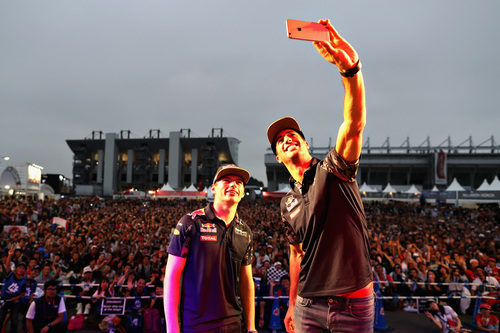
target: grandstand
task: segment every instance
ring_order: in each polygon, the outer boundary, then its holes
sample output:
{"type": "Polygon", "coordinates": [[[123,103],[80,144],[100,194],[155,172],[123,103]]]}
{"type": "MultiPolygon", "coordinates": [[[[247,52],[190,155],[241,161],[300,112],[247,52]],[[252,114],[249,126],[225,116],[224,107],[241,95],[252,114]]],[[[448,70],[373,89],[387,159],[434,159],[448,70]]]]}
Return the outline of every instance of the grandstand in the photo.
{"type": "MultiPolygon", "coordinates": [[[[420,185],[424,189],[430,189],[436,186],[440,189],[445,189],[455,177],[466,190],[476,190],[486,178],[489,183],[496,175],[500,175],[500,147],[492,136],[479,144],[475,144],[471,136],[459,144],[453,144],[450,137],[437,145],[432,145],[429,137],[419,145],[412,145],[408,137],[401,145],[391,145],[388,137],[381,146],[371,146],[370,137],[366,139],[362,151],[359,170],[357,175],[359,184],[366,183],[372,187],[382,189],[388,184],[409,187],[413,184],[420,185]]],[[[264,158],[268,183],[268,191],[277,191],[281,184],[288,183],[289,175],[285,167],[277,162],[275,157],[270,148],[268,148],[264,158]]],[[[312,145],[312,138],[309,142],[312,156],[322,159],[329,150],[333,147],[331,143],[326,147],[316,147],[312,145]]]]}
{"type": "Polygon", "coordinates": [[[191,129],[169,132],[169,138],[162,137],[159,129],[149,130],[149,135],[142,138],[130,138],[130,130],[123,130],[118,133],[106,133],[103,139],[103,131],[93,131],[90,137],[77,140],[65,140],[74,154],[73,167],[73,183],[75,195],[104,195],[109,196],[117,192],[132,188],[144,191],[155,189],[168,182],[173,189],[180,190],[192,184],[199,188],[204,188],[210,184],[218,166],[225,163],[238,163],[238,153],[239,139],[223,136],[223,128],[213,128],[210,135],[206,137],[191,137],[191,129]]]}

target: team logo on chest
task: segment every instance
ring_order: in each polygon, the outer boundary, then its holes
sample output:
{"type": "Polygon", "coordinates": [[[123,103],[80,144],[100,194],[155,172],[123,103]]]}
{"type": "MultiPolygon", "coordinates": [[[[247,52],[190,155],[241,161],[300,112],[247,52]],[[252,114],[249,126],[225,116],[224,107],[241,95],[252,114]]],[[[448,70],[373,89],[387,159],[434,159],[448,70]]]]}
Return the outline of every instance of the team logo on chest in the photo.
{"type": "Polygon", "coordinates": [[[7,289],[10,293],[15,294],[19,292],[20,290],[20,286],[16,283],[14,283],[10,285],[7,289]]]}
{"type": "Polygon", "coordinates": [[[214,223],[203,223],[200,229],[201,232],[210,233],[216,233],[217,231],[216,227],[214,223]]]}

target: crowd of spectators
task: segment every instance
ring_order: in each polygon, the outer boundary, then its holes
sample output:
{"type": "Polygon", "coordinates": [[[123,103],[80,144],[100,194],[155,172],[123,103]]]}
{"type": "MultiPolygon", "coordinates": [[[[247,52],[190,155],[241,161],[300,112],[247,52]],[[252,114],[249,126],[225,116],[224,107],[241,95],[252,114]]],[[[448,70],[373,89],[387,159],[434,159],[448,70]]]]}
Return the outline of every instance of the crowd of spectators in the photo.
{"type": "MultiPolygon", "coordinates": [[[[500,238],[499,222],[500,218],[498,207],[485,207],[477,209],[456,208],[448,205],[438,206],[411,205],[394,202],[365,205],[367,219],[371,234],[371,259],[376,279],[380,281],[380,290],[384,296],[456,296],[483,295],[496,296],[500,278],[496,262],[500,259],[498,249],[500,238]],[[472,283],[464,288],[464,283],[472,283]]],[[[455,299],[447,301],[455,310],[463,313],[469,308],[470,300],[455,299]]],[[[385,301],[385,305],[389,309],[400,306],[413,306],[409,302],[385,301]]],[[[496,301],[491,301],[492,306],[497,307],[496,301]]]]}
{"type": "MultiPolygon", "coordinates": [[[[104,319],[98,314],[102,298],[112,296],[150,296],[163,294],[162,286],[170,233],[182,216],[205,205],[203,200],[106,200],[98,198],[61,199],[57,201],[8,198],[0,201],[0,227],[11,225],[26,227],[27,233],[21,228],[13,228],[0,234],[0,282],[16,273],[18,279],[26,277],[26,292],[16,302],[20,316],[25,314],[29,303],[47,281],[55,279],[61,284],[73,284],[62,289],[65,294],[77,296],[93,296],[95,299],[66,298],[66,306],[69,314],[82,314],[89,325],[96,325],[104,319]],[[67,228],[52,223],[54,216],[68,221],[67,228]]],[[[375,278],[384,296],[432,296],[495,293],[500,277],[496,263],[500,261],[498,246],[500,242],[500,212],[498,207],[482,207],[478,209],[468,209],[452,206],[387,201],[383,202],[365,202],[365,208],[371,241],[370,254],[375,278]],[[481,284],[464,287],[461,282],[471,282],[481,284]],[[428,284],[428,282],[441,282],[446,284],[428,284]]],[[[272,321],[273,296],[287,296],[289,288],[288,267],[289,247],[282,230],[278,201],[256,201],[242,201],[238,209],[239,217],[248,223],[254,234],[254,254],[253,271],[256,288],[256,322],[260,330],[268,328],[272,321]]],[[[142,313],[154,307],[163,316],[162,298],[137,298],[127,300],[127,320],[140,322],[142,313]]],[[[409,308],[414,306],[413,302],[402,299],[385,301],[386,309],[409,308]]],[[[287,310],[287,298],[279,298],[280,316],[282,320],[287,310]]],[[[449,304],[457,310],[465,311],[465,304],[450,299],[449,304]]],[[[3,304],[13,303],[8,294],[2,292],[3,304]]],[[[498,310],[496,302],[491,300],[492,311],[498,310]]],[[[8,286],[4,285],[2,290],[7,292],[8,286]]]]}

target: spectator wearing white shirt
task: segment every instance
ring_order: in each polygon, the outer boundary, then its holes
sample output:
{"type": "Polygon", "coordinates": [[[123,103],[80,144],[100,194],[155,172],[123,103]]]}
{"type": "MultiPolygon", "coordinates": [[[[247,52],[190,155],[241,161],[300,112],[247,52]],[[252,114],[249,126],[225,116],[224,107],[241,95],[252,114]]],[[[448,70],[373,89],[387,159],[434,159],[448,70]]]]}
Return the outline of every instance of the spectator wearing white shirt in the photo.
{"type": "Polygon", "coordinates": [[[482,267],[479,266],[475,268],[477,276],[473,281],[473,284],[471,288],[473,293],[471,294],[476,295],[479,290],[483,295],[486,291],[495,290],[499,285],[499,283],[494,277],[486,275],[482,267]]]}
{"type": "Polygon", "coordinates": [[[66,311],[66,307],[64,302],[64,298],[57,296],[58,283],[54,280],[48,280],[44,286],[44,296],[32,302],[26,315],[26,326],[29,333],[52,333],[65,332],[66,328],[63,322],[64,315],[66,311]]]}
{"type": "Polygon", "coordinates": [[[450,306],[444,305],[439,305],[433,300],[429,305],[429,310],[425,311],[425,315],[432,320],[435,325],[439,327],[442,333],[455,332],[460,332],[462,324],[458,316],[454,310],[450,306]]]}

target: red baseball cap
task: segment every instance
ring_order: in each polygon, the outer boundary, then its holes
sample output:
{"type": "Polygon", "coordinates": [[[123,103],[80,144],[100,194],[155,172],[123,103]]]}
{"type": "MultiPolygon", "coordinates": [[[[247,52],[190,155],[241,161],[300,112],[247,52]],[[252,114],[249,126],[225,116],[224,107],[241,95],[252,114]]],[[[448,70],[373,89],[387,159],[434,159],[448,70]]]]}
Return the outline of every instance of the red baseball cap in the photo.
{"type": "Polygon", "coordinates": [[[487,303],[481,303],[480,308],[480,309],[484,309],[491,310],[491,306],[487,303]]]}

